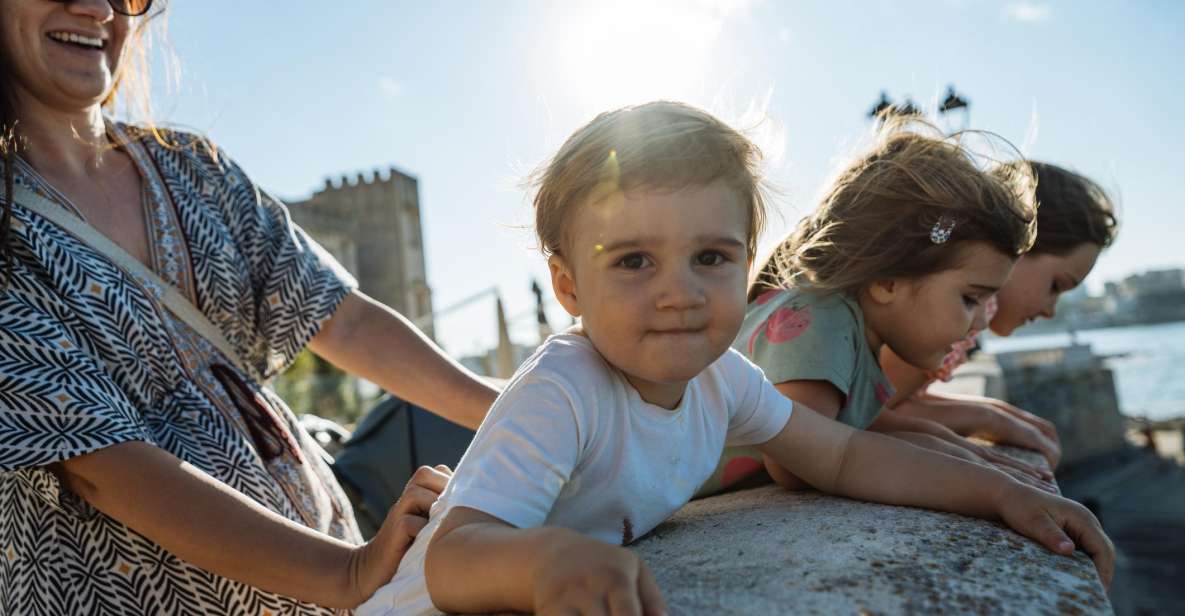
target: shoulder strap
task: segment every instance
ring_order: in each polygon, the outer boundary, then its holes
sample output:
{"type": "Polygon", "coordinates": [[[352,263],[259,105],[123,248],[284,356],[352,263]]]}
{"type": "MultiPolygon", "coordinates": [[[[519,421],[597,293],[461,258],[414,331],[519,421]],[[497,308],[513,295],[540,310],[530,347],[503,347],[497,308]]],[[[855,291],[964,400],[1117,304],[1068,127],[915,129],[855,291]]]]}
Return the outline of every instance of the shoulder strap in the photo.
{"type": "Polygon", "coordinates": [[[162,279],[148,267],[85,221],[42,196],[23,186],[14,186],[14,200],[24,207],[61,227],[129,273],[155,287],[160,296],[161,303],[171,312],[208,341],[242,372],[262,383],[261,375],[247,362],[241,358],[219,328],[212,323],[205,315],[176,288],[162,279]]]}

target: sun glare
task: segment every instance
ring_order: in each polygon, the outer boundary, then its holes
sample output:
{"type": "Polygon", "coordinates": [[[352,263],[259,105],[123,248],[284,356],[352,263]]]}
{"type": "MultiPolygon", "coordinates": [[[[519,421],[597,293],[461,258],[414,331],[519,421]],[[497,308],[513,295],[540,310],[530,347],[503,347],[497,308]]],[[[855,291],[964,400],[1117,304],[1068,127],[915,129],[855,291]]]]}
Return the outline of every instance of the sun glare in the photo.
{"type": "Polygon", "coordinates": [[[654,1],[650,2],[603,2],[588,5],[584,10],[567,14],[560,28],[557,55],[558,67],[568,94],[593,107],[604,108],[662,98],[685,98],[700,89],[711,52],[734,5],[729,3],[707,2],[654,1]]]}

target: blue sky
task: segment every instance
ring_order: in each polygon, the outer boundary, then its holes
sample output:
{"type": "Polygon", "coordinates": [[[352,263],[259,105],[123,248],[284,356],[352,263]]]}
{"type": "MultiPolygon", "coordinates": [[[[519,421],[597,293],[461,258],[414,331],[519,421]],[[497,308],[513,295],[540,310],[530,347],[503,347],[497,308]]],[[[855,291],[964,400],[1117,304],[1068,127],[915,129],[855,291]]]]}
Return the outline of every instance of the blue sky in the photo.
{"type": "MultiPolygon", "coordinates": [[[[882,91],[930,105],[953,83],[971,102],[970,127],[996,131],[1031,157],[1067,165],[1098,179],[1121,200],[1122,230],[1119,242],[1102,257],[1088,284],[1155,267],[1185,265],[1185,70],[1185,3],[936,1],[928,2],[786,2],[743,0],[404,3],[384,0],[252,2],[222,0],[172,1],[168,37],[182,70],[175,88],[157,87],[157,116],[165,123],[207,132],[261,184],[283,198],[304,199],[328,177],[393,165],[419,178],[429,280],[438,310],[490,286],[498,286],[512,316],[531,309],[530,278],[546,283],[546,268],[526,227],[532,215],[520,181],[576,128],[600,111],[659,98],[683,100],[750,127],[768,155],[768,175],[780,189],[774,222],[761,245],[770,246],[814,203],[822,184],[869,128],[864,114],[882,91]],[[767,119],[756,124],[752,110],[763,111],[767,119]]],[[[438,323],[439,340],[456,355],[493,343],[493,306],[478,304],[438,323]]],[[[533,341],[528,317],[511,333],[525,342],[533,341]]]]}

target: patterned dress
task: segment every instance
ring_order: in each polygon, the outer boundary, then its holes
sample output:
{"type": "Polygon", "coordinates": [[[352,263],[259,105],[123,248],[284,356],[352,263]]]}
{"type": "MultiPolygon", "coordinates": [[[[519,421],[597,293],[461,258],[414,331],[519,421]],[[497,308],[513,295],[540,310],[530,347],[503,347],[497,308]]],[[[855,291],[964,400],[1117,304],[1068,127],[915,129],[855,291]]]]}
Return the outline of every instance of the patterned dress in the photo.
{"type": "MultiPolygon", "coordinates": [[[[0,614],[90,615],[107,614],[331,614],[335,612],[264,592],[193,567],[93,507],[60,484],[48,465],[119,443],[138,440],[160,447],[291,520],[353,543],[361,541],[350,506],[312,439],[298,427],[295,416],[273,392],[242,375],[205,340],[161,307],[158,288],[131,276],[57,226],[16,203],[9,235],[15,252],[12,280],[0,304],[0,614]],[[271,434],[279,446],[265,456],[259,434],[271,434]]],[[[258,372],[269,378],[288,366],[357,283],[291,221],[284,205],[258,189],[237,166],[194,135],[168,134],[175,147],[166,147],[150,137],[132,137],[130,128],[112,123],[108,129],[134,161],[142,179],[154,271],[189,297],[258,372]]],[[[15,181],[78,213],[65,198],[18,159],[15,181]]]]}

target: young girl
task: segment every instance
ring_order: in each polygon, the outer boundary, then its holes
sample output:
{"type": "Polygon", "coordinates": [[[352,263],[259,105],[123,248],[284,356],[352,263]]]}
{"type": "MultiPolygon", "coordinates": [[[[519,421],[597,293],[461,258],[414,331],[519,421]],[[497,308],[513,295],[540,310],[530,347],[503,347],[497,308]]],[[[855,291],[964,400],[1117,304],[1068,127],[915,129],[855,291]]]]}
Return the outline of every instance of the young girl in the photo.
{"type": "MultiPolygon", "coordinates": [[[[1027,166],[1036,177],[1037,223],[1038,234],[1032,248],[1020,258],[1012,274],[994,299],[985,306],[986,322],[996,335],[1007,336],[1019,326],[1038,317],[1052,318],[1058,297],[1079,285],[1093,267],[1101,251],[1115,240],[1117,225],[1112,201],[1100,186],[1086,177],[1053,164],[1027,161],[1013,164],[1027,166]]],[[[949,380],[953,370],[966,361],[968,351],[975,347],[979,330],[973,330],[966,339],[957,343],[937,370],[927,370],[909,365],[886,347],[881,354],[882,365],[898,391],[888,404],[895,411],[911,416],[937,421],[961,434],[978,436],[1039,451],[1056,467],[1061,453],[1056,431],[1051,423],[1000,400],[932,393],[925,388],[935,379],[949,380]]]]}
{"type": "MultiPolygon", "coordinates": [[[[932,128],[917,119],[885,122],[872,149],[842,171],[819,205],[775,251],[751,287],[746,318],[734,347],[758,365],[783,394],[851,427],[884,433],[917,445],[976,462],[992,462],[1021,480],[1052,491],[1048,472],[1017,463],[969,441],[935,421],[883,411],[894,393],[877,357],[886,348],[915,365],[937,368],[951,345],[986,325],[984,305],[1006,282],[1017,257],[1030,247],[1034,233],[1031,176],[1018,166],[998,166],[990,172],[981,171],[971,152],[955,140],[927,134],[932,128]]],[[[727,449],[717,472],[698,494],[712,494],[762,469],[762,459],[751,449],[727,449]]],[[[787,487],[803,486],[766,457],[765,465],[775,480],[787,487]]]]}
{"type": "Polygon", "coordinates": [[[518,371],[495,404],[395,577],[362,607],[360,615],[508,611],[586,614],[663,614],[663,600],[645,565],[624,545],[645,534],[684,504],[715,466],[725,443],[754,446],[822,490],[882,502],[930,507],[1000,519],[1061,554],[1074,549],[1067,533],[1094,556],[1103,580],[1109,580],[1113,549],[1093,518],[1082,506],[1021,484],[990,468],[958,461],[875,434],[854,431],[780,395],[756,367],[730,348],[744,315],[746,275],[764,212],[756,169],[758,150],[741,135],[701,110],[662,101],[603,114],[571,136],[543,172],[535,201],[537,233],[548,254],[555,296],[569,313],[582,319],[578,329],[551,337],[518,371]]]}

